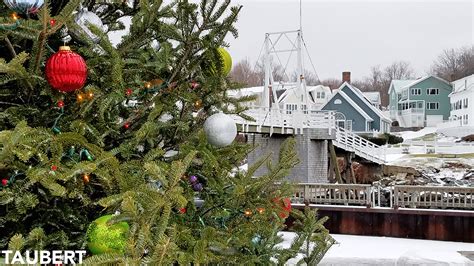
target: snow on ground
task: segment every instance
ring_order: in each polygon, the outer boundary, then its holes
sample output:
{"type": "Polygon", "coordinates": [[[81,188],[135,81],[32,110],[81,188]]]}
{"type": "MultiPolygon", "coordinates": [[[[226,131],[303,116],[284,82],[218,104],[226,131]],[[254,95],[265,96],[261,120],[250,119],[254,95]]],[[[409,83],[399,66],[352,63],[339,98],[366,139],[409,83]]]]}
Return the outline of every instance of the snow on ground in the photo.
{"type": "MultiPolygon", "coordinates": [[[[396,238],[363,236],[332,234],[337,243],[332,246],[319,265],[420,265],[474,265],[474,262],[463,256],[457,251],[467,251],[474,252],[474,243],[439,241],[396,238]]],[[[282,232],[281,235],[284,240],[280,247],[289,247],[295,234],[290,232],[282,232]]],[[[301,256],[290,261],[287,265],[295,265],[297,261],[301,258],[301,256]]]]}
{"type": "Polygon", "coordinates": [[[434,133],[438,130],[437,129],[436,127],[426,127],[418,131],[405,131],[399,132],[399,135],[405,140],[413,139],[417,138],[430,134],[434,133]]]}

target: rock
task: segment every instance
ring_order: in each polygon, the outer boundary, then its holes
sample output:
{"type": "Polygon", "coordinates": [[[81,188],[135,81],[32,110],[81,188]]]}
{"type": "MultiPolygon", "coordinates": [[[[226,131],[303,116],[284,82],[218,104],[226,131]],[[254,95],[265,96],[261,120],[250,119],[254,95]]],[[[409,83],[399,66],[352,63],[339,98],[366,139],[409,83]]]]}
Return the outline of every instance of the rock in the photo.
{"type": "Polygon", "coordinates": [[[441,170],[432,166],[427,166],[426,168],[422,169],[422,172],[426,173],[431,174],[439,173],[440,171],[441,170]]]}
{"type": "Polygon", "coordinates": [[[470,167],[469,165],[459,162],[445,162],[442,166],[442,168],[459,169],[469,169],[470,167]]]}
{"type": "Polygon", "coordinates": [[[466,172],[463,177],[463,179],[474,179],[474,169],[471,169],[467,171],[466,172]]]}
{"type": "Polygon", "coordinates": [[[470,134],[472,135],[468,135],[461,138],[461,141],[470,142],[474,141],[474,134],[470,134]]]}

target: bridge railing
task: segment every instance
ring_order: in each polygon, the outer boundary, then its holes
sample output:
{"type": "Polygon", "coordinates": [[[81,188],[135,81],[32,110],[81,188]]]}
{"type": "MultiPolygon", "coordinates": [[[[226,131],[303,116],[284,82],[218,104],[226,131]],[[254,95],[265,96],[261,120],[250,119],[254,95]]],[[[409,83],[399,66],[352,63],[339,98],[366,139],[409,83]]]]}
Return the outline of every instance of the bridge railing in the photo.
{"type": "Polygon", "coordinates": [[[300,129],[307,128],[324,128],[331,129],[335,128],[335,117],[333,111],[305,110],[294,110],[290,111],[282,109],[276,109],[264,107],[253,107],[243,113],[250,117],[252,117],[255,121],[246,120],[240,117],[236,116],[234,118],[236,122],[245,125],[251,125],[264,126],[288,128],[300,129]]]}
{"type": "Polygon", "coordinates": [[[441,187],[429,186],[397,186],[381,188],[382,187],[362,184],[330,184],[308,183],[295,184],[292,200],[295,203],[302,203],[328,205],[362,206],[369,207],[408,208],[428,208],[437,209],[441,208],[460,209],[474,209],[474,187],[449,187],[445,186],[441,187]]]}
{"type": "Polygon", "coordinates": [[[394,186],[394,206],[402,207],[417,208],[431,207],[444,208],[469,209],[474,209],[474,187],[445,187],[423,186],[394,186]]]}
{"type": "Polygon", "coordinates": [[[386,158],[385,152],[384,148],[377,145],[372,142],[365,139],[351,132],[337,126],[336,131],[336,137],[335,144],[338,146],[347,150],[352,150],[358,155],[365,158],[377,161],[385,162],[386,158]]]}
{"type": "Polygon", "coordinates": [[[371,206],[371,185],[353,184],[307,184],[299,184],[295,186],[295,188],[292,200],[299,203],[319,204],[344,205],[371,206]]]}

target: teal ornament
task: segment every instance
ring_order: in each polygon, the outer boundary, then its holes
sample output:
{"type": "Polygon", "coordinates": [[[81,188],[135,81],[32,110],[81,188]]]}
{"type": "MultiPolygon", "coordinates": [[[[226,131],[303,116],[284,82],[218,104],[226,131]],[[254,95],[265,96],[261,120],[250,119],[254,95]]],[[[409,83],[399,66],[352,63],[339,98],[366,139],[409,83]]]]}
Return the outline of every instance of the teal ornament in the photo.
{"type": "Polygon", "coordinates": [[[253,245],[256,245],[260,243],[261,241],[262,240],[260,235],[258,234],[256,234],[252,239],[251,241],[253,245]]]}
{"type": "Polygon", "coordinates": [[[124,222],[120,222],[110,225],[107,224],[109,220],[114,216],[111,215],[105,215],[93,221],[90,225],[88,229],[86,234],[87,238],[87,246],[93,255],[109,253],[123,254],[125,247],[129,231],[129,227],[128,223],[124,222]]]}
{"type": "Polygon", "coordinates": [[[44,0],[4,0],[4,3],[11,9],[19,13],[28,15],[37,13],[44,3],[44,0]]]}
{"type": "Polygon", "coordinates": [[[55,125],[52,129],[53,133],[57,134],[61,133],[61,130],[56,126],[55,125]]]}
{"type": "Polygon", "coordinates": [[[87,149],[82,149],[80,153],[81,159],[83,156],[89,161],[93,161],[93,157],[87,149]]]}

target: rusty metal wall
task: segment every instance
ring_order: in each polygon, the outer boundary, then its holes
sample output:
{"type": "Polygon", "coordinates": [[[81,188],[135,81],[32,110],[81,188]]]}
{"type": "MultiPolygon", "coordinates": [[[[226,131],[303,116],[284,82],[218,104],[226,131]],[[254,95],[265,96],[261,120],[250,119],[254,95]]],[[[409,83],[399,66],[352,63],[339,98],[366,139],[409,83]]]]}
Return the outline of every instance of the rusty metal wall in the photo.
{"type": "Polygon", "coordinates": [[[318,206],[318,213],[320,217],[326,216],[330,217],[325,226],[331,233],[373,236],[380,236],[421,239],[466,242],[474,243],[474,211],[460,211],[438,210],[437,211],[413,209],[400,209],[396,210],[392,209],[356,208],[346,207],[324,207],[318,206]]]}

